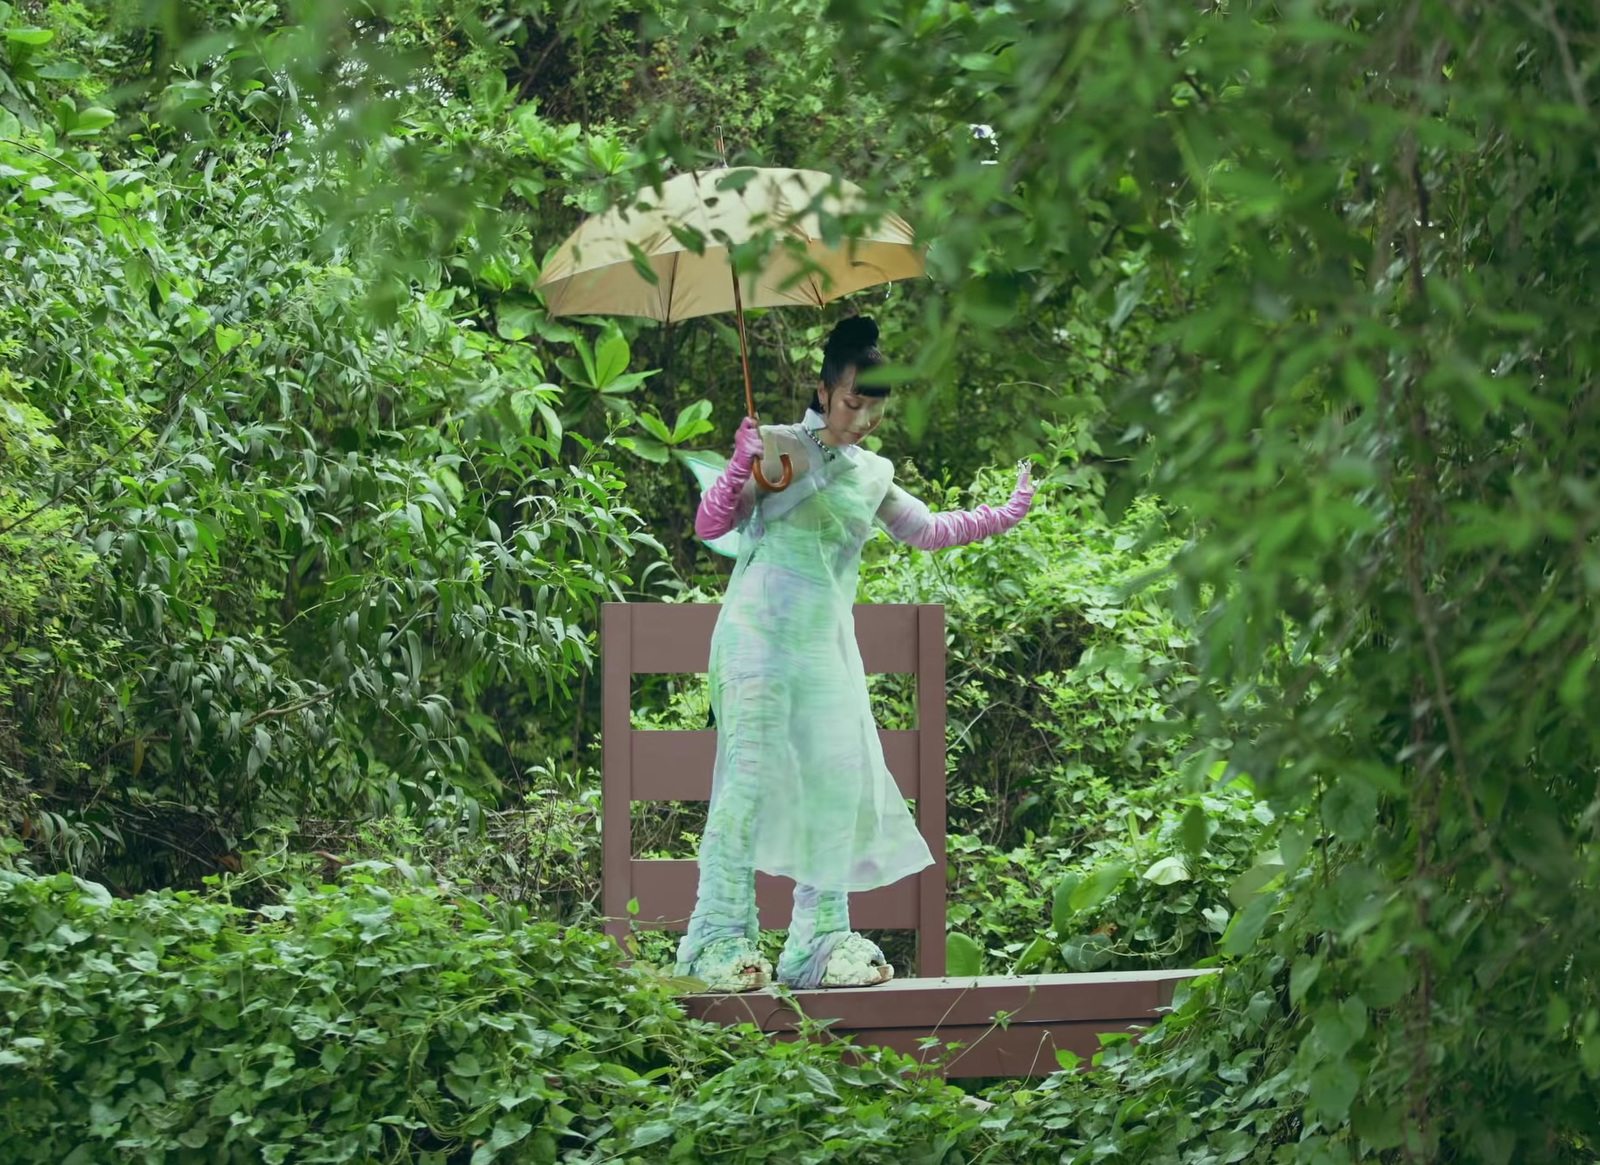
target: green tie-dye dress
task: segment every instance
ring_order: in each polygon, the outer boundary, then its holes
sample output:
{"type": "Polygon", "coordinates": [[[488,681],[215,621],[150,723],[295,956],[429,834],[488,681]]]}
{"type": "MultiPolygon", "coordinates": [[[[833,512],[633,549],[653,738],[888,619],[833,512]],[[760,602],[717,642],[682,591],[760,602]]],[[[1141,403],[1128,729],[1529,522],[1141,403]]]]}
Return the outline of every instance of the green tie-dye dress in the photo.
{"type": "Polygon", "coordinates": [[[711,702],[719,727],[712,806],[727,797],[754,806],[748,848],[752,867],[825,891],[862,891],[893,883],[931,864],[932,857],[883,758],[852,620],[862,549],[885,505],[920,504],[893,486],[893,467],[887,459],[855,446],[824,457],[797,425],[768,428],[769,447],[794,451],[795,482],[781,493],[754,493],[740,534],[737,560],[712,640],[709,673],[711,702]]]}

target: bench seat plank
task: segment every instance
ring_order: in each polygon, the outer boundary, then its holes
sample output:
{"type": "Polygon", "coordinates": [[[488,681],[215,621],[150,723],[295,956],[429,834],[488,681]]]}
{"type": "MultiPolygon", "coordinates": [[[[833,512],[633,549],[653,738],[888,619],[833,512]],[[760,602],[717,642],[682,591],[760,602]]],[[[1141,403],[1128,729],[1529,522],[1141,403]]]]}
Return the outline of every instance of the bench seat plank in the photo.
{"type": "MultiPolygon", "coordinates": [[[[1005,977],[907,979],[872,988],[793,991],[794,1005],[813,1020],[828,1023],[828,1032],[859,1044],[889,1047],[930,1064],[948,1052],[951,1042],[965,1045],[945,1069],[949,1077],[1042,1075],[1058,1070],[1057,1049],[1070,1051],[1086,1060],[1099,1048],[1101,1033],[1130,1033],[1155,1022],[1170,1003],[1179,983],[1209,972],[1188,969],[1005,977]],[[929,1050],[919,1045],[929,1035],[941,1042],[929,1050]],[[994,1021],[1003,1011],[1008,1017],[1004,1029],[994,1021]]],[[[780,1039],[796,1038],[799,1015],[792,1004],[773,990],[738,994],[683,996],[680,1000],[693,1017],[724,1024],[750,1023],[780,1039]]]]}
{"type": "MultiPolygon", "coordinates": [[[[1193,970],[1155,970],[1002,977],[899,979],[875,988],[802,990],[791,993],[800,1011],[814,1019],[835,1019],[835,1029],[915,1027],[927,1032],[942,1025],[988,1024],[1002,1011],[1010,1014],[1010,1022],[1155,1018],[1171,1001],[1177,983],[1207,973],[1193,970]]],[[[682,1001],[694,1017],[725,1023],[751,1022],[768,1031],[793,1030],[798,1017],[786,999],[771,989],[740,994],[683,996],[682,1001]]]]}

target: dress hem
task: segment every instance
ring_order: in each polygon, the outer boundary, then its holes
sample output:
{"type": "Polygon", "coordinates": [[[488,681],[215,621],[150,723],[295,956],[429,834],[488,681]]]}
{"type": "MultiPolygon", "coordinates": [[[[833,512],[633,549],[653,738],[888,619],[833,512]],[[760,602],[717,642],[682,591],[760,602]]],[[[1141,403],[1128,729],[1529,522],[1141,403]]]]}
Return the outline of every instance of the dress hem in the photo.
{"type": "Polygon", "coordinates": [[[825,892],[861,893],[892,885],[919,873],[936,864],[931,854],[927,859],[886,880],[860,881],[843,884],[823,884],[800,876],[790,869],[777,869],[758,864],[754,867],[756,871],[772,876],[789,878],[799,884],[808,885],[825,892]]]}

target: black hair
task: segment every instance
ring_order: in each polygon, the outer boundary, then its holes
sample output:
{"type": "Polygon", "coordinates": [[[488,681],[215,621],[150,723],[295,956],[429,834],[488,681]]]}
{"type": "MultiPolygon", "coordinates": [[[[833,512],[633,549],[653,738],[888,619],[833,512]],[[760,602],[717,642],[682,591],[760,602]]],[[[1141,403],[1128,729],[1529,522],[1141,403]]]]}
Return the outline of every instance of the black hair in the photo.
{"type": "MultiPolygon", "coordinates": [[[[877,346],[879,327],[871,317],[853,316],[841,320],[834,328],[825,343],[821,372],[822,383],[831,388],[841,381],[849,368],[854,367],[858,374],[885,364],[886,360],[877,346]]],[[[863,396],[882,397],[889,395],[888,386],[856,386],[855,391],[863,396]]],[[[820,395],[814,393],[811,408],[821,413],[820,395]]]]}

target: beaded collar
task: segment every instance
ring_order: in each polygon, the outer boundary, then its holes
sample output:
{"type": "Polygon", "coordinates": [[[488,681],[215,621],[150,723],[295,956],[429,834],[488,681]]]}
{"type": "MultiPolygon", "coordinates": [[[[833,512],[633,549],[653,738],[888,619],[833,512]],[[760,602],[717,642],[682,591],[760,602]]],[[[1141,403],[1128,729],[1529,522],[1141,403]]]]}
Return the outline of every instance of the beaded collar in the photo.
{"type": "Polygon", "coordinates": [[[808,408],[800,426],[810,440],[822,453],[824,461],[832,461],[842,454],[847,458],[853,460],[858,450],[856,446],[831,446],[822,444],[815,431],[826,427],[826,423],[821,414],[814,409],[808,408]]]}
{"type": "Polygon", "coordinates": [[[821,442],[813,428],[802,426],[804,432],[810,439],[812,443],[821,453],[825,460],[832,460],[837,454],[837,450],[821,442]]]}

